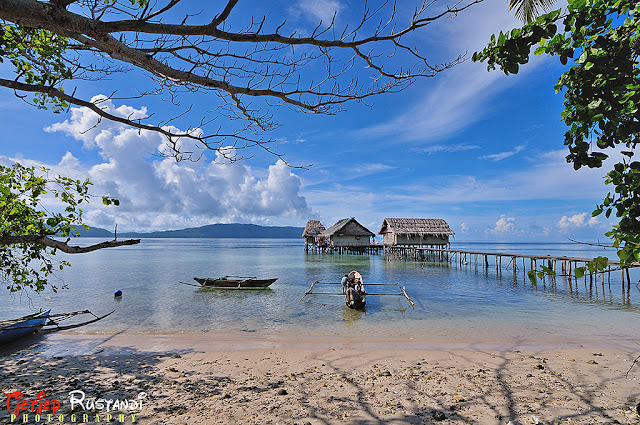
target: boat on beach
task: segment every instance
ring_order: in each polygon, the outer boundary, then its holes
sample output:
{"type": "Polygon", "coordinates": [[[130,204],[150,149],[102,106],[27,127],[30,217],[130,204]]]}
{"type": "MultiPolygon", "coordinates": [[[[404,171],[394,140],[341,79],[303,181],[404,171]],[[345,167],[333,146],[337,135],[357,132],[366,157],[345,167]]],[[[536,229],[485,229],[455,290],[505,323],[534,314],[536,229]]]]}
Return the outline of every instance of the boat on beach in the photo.
{"type": "Polygon", "coordinates": [[[255,289],[266,288],[277,280],[279,278],[261,279],[254,277],[230,276],[225,276],[217,278],[194,278],[195,281],[199,283],[201,287],[212,288],[235,289],[255,289]]]}
{"type": "Polygon", "coordinates": [[[46,310],[24,316],[19,318],[0,321],[0,345],[2,345],[35,333],[47,333],[76,328],[96,322],[112,314],[114,310],[102,316],[97,316],[88,310],[70,312],[68,313],[50,314],[51,310],[46,310]],[[82,316],[84,315],[94,316],[92,318],[79,323],[63,324],[61,322],[76,316],[82,316]]]}
{"type": "Polygon", "coordinates": [[[0,345],[4,344],[37,332],[43,327],[47,320],[51,310],[47,310],[31,314],[15,319],[0,321],[0,345]]]}

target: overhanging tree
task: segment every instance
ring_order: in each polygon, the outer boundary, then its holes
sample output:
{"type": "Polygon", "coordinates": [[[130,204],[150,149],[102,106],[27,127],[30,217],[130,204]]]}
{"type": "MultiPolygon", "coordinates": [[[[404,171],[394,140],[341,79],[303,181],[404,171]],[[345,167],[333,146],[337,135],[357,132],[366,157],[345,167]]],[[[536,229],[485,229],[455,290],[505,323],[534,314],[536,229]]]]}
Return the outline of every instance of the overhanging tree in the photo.
{"type": "MultiPolygon", "coordinates": [[[[14,292],[27,288],[39,292],[46,288],[48,278],[54,271],[70,265],[66,260],[56,261],[54,257],[57,251],[73,254],[90,252],[104,248],[138,244],[139,239],[105,241],[100,243],[82,247],[69,245],[70,237],[79,236],[79,229],[84,227],[80,205],[89,201],[91,197],[89,193],[90,181],[75,180],[65,177],[48,178],[48,170],[42,169],[38,174],[33,167],[28,168],[15,163],[12,167],[0,166],[0,277],[6,284],[9,291],[14,292]],[[50,200],[55,200],[65,209],[57,212],[48,210],[43,204],[43,196],[48,196],[50,200]],[[54,237],[68,238],[64,242],[54,237]]],[[[118,204],[118,200],[103,196],[102,202],[106,204],[118,204]]],[[[55,292],[56,285],[50,285],[55,292]]]]}
{"type": "Polygon", "coordinates": [[[11,63],[0,68],[0,86],[13,90],[19,96],[41,108],[52,108],[56,112],[64,112],[71,104],[87,107],[104,119],[113,120],[137,128],[162,133],[167,139],[167,154],[180,159],[189,158],[193,152],[184,151],[179,138],[194,139],[200,148],[217,150],[223,154],[236,151],[220,149],[231,144],[237,148],[256,146],[271,151],[262,134],[277,125],[272,116],[273,107],[289,106],[296,110],[317,113],[335,113],[347,101],[363,101],[374,95],[403,89],[417,78],[430,77],[460,62],[464,57],[457,56],[441,63],[432,63],[410,39],[411,34],[442,18],[448,18],[483,0],[459,0],[449,6],[433,0],[419,2],[406,13],[407,4],[388,1],[374,4],[349,2],[350,10],[361,10],[360,19],[338,26],[335,14],[332,22],[322,22],[298,35],[299,26],[288,24],[285,18],[253,16],[237,11],[239,0],[196,4],[173,0],[160,1],[138,0],[0,0],[0,15],[3,25],[0,34],[0,58],[11,63]],[[154,89],[132,94],[118,93],[118,98],[160,96],[175,103],[175,114],[157,118],[152,115],[139,119],[110,113],[101,105],[105,100],[78,96],[73,81],[98,79],[132,69],[142,71],[157,82],[154,89]],[[170,125],[193,112],[183,99],[187,92],[211,93],[219,103],[207,114],[189,122],[187,130],[180,131],[170,125]],[[221,115],[227,118],[222,126],[215,119],[221,115]]]}
{"type": "MultiPolygon", "coordinates": [[[[506,33],[492,36],[489,44],[483,51],[474,53],[473,61],[486,61],[490,70],[497,66],[507,74],[515,74],[529,59],[531,48],[537,45],[535,53],[557,56],[562,64],[567,66],[555,86],[556,92],[563,92],[565,98],[562,119],[569,128],[566,132],[564,142],[570,152],[565,159],[577,170],[582,167],[599,168],[611,156],[614,163],[604,182],[614,188],[593,211],[593,217],[604,213],[608,219],[613,212],[619,220],[607,234],[612,239],[622,263],[627,265],[640,260],[640,162],[633,159],[640,134],[640,85],[638,61],[640,50],[640,2],[628,0],[569,0],[567,8],[542,15],[532,23],[506,33]]],[[[606,266],[606,262],[596,259],[589,266],[590,272],[606,266]]]]}
{"type": "Polygon", "coordinates": [[[555,1],[556,0],[509,0],[510,10],[514,11],[517,18],[526,24],[530,24],[539,16],[541,11],[548,11],[555,1]]]}

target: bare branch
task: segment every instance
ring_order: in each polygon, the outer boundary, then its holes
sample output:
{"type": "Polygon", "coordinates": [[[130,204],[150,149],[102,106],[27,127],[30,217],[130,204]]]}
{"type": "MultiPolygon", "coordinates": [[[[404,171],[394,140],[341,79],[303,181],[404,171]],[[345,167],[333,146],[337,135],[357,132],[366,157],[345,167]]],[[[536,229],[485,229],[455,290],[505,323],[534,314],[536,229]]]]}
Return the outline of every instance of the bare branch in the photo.
{"type": "MultiPolygon", "coordinates": [[[[229,19],[239,0],[226,0],[223,9],[211,17],[203,16],[208,10],[181,13],[178,9],[181,0],[168,0],[146,3],[144,7],[126,2],[104,2],[93,0],[1,0],[0,19],[10,27],[46,30],[69,41],[61,61],[70,70],[57,80],[43,84],[33,84],[17,66],[13,78],[0,79],[0,85],[21,92],[34,92],[91,109],[101,117],[140,129],[155,131],[166,136],[178,159],[180,154],[176,138],[185,137],[202,143],[205,148],[218,150],[223,146],[210,143],[210,138],[232,138],[234,146],[253,146],[265,148],[263,141],[241,135],[246,130],[255,135],[275,128],[271,109],[285,105],[300,111],[331,114],[339,111],[344,103],[366,101],[369,97],[404,89],[418,78],[432,77],[464,60],[464,53],[442,61],[429,61],[410,41],[410,34],[438,20],[461,12],[483,0],[456,0],[449,6],[442,4],[442,0],[423,0],[409,17],[408,24],[402,27],[396,2],[387,0],[370,5],[365,0],[361,15],[354,23],[337,28],[338,12],[334,13],[330,22],[317,24],[307,29],[306,36],[298,36],[298,24],[287,25],[287,20],[271,23],[267,16],[229,19]],[[193,135],[194,126],[176,135],[164,127],[171,119],[153,125],[107,113],[93,102],[66,94],[62,88],[67,80],[94,80],[123,71],[123,64],[151,76],[159,88],[142,90],[137,96],[165,93],[174,105],[183,93],[211,92],[217,96],[218,106],[210,109],[228,114],[233,130],[193,135]],[[239,124],[238,118],[246,120],[248,125],[239,124]]],[[[51,74],[51,65],[26,48],[16,54],[43,75],[51,74]]],[[[211,122],[210,118],[201,118],[200,122],[211,122]]]]}
{"type": "Polygon", "coordinates": [[[140,239],[131,239],[120,241],[115,240],[103,242],[84,247],[76,246],[71,246],[66,243],[70,240],[64,242],[56,240],[48,236],[34,235],[15,236],[7,235],[0,235],[0,245],[33,244],[43,245],[52,248],[71,254],[86,253],[105,248],[116,247],[128,245],[140,244],[140,239]]]}

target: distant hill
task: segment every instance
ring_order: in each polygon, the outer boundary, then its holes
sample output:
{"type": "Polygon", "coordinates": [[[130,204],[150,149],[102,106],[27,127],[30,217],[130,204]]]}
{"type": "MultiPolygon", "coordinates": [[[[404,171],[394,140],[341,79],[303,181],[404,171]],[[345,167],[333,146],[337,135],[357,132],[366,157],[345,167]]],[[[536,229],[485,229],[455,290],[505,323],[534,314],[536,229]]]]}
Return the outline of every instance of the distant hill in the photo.
{"type": "Polygon", "coordinates": [[[113,231],[109,231],[101,228],[95,227],[90,227],[88,231],[82,228],[78,228],[78,232],[79,232],[81,236],[88,237],[96,237],[109,238],[113,238],[113,231]]]}
{"type": "MultiPolygon", "coordinates": [[[[189,228],[178,230],[148,232],[150,233],[126,232],[118,233],[118,238],[301,238],[304,230],[304,227],[280,226],[263,226],[251,224],[215,224],[194,228],[189,228]]],[[[98,228],[91,228],[87,234],[82,230],[82,236],[101,237],[113,237],[113,232],[98,228]]]]}

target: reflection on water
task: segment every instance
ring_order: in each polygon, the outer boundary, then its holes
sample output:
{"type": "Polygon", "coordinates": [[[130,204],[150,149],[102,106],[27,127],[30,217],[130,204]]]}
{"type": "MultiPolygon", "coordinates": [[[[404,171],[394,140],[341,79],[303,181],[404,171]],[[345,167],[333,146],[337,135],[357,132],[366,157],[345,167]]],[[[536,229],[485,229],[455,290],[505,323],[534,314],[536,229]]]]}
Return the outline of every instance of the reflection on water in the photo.
{"type": "Polygon", "coordinates": [[[358,310],[352,309],[343,304],[342,309],[342,316],[344,321],[348,324],[352,324],[358,321],[363,318],[366,314],[366,306],[362,309],[358,310]]]}
{"type": "MultiPolygon", "coordinates": [[[[118,332],[244,331],[277,334],[284,333],[342,335],[358,334],[385,337],[407,337],[454,340],[479,340],[543,338],[637,338],[640,327],[640,291],[633,283],[628,291],[620,286],[620,273],[613,273],[610,281],[569,280],[565,277],[544,280],[533,286],[523,271],[487,269],[471,261],[466,264],[388,260],[380,255],[332,255],[304,254],[303,240],[187,239],[144,239],[140,245],[65,257],[74,265],[58,275],[58,286],[65,282],[70,289],[58,292],[17,296],[0,291],[0,319],[14,317],[38,308],[52,308],[55,313],[88,308],[97,313],[118,310],[107,319],[81,329],[87,332],[118,332]],[[416,303],[414,311],[404,298],[396,296],[368,296],[366,311],[347,309],[341,296],[308,295],[301,303],[300,299],[313,281],[334,282],[354,268],[362,273],[365,283],[400,283],[416,303]],[[193,282],[192,277],[218,277],[225,275],[245,275],[280,278],[267,289],[257,290],[202,289],[183,285],[178,282],[193,282]],[[113,294],[118,288],[124,292],[121,300],[114,299],[113,294]]],[[[572,244],[456,244],[453,248],[480,251],[561,255],[592,258],[602,254],[602,249],[572,244]]]]}

